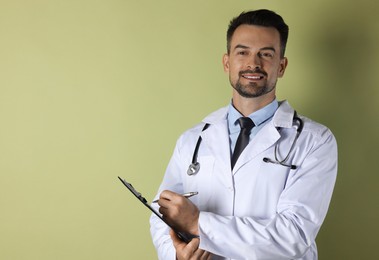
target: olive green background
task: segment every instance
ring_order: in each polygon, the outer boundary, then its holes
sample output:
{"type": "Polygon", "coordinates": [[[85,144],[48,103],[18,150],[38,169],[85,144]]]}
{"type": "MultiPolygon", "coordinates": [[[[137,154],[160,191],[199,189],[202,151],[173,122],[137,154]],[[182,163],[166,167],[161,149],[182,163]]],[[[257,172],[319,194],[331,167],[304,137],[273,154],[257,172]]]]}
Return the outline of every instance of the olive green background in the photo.
{"type": "Polygon", "coordinates": [[[178,136],[213,110],[228,104],[231,92],[228,80],[222,69],[221,58],[225,50],[225,33],[229,20],[244,10],[268,8],[280,13],[291,27],[287,53],[289,64],[285,77],[278,82],[278,99],[287,99],[301,113],[329,126],[336,136],[339,146],[339,174],[329,213],[318,237],[319,260],[378,259],[379,177],[378,167],[379,97],[379,21],[377,17],[379,6],[375,0],[345,1],[341,0],[303,1],[194,0],[190,1],[74,0],[57,1],[39,0],[0,0],[0,260],[121,259],[157,259],[149,234],[149,212],[118,182],[117,175],[126,178],[150,201],[155,195],[178,136]]]}

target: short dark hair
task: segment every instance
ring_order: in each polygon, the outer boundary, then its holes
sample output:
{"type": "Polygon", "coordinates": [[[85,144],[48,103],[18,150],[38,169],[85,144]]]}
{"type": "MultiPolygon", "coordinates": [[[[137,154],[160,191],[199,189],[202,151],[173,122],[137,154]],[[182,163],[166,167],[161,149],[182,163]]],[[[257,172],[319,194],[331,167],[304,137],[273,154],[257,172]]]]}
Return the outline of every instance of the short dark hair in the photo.
{"type": "Polygon", "coordinates": [[[243,12],[237,17],[233,18],[230,22],[227,32],[227,52],[230,53],[230,45],[232,37],[236,29],[241,25],[245,24],[249,25],[253,25],[267,27],[274,27],[279,32],[280,36],[281,52],[281,56],[284,57],[287,41],[288,37],[289,29],[288,25],[286,24],[281,16],[272,11],[264,9],[256,10],[247,12],[243,12]]]}

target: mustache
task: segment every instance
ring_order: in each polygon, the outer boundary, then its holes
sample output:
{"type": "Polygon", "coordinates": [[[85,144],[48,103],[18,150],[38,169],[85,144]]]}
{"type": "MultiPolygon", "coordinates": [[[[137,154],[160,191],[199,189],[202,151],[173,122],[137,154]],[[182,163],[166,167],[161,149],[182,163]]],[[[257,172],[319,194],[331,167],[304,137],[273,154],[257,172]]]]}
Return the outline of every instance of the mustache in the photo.
{"type": "Polygon", "coordinates": [[[267,73],[259,68],[255,68],[254,70],[247,70],[241,71],[239,72],[239,76],[242,76],[242,74],[261,74],[265,76],[267,76],[267,73]]]}

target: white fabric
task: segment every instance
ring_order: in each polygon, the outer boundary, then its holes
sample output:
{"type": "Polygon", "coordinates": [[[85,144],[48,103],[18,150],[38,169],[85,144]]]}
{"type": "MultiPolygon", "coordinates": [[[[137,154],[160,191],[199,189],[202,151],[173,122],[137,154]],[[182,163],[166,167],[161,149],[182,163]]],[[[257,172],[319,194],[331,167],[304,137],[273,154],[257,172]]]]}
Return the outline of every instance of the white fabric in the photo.
{"type": "MultiPolygon", "coordinates": [[[[312,260],[317,259],[317,251],[315,239],[327,212],[336,178],[337,170],[337,145],[331,130],[302,116],[304,127],[295,147],[287,162],[297,165],[298,169],[294,170],[275,164],[262,162],[264,157],[274,159],[274,149],[276,142],[279,142],[279,158],[286,156],[295,136],[296,129],[293,125],[293,110],[285,100],[280,105],[274,116],[256,135],[241,154],[233,170],[230,165],[230,150],[226,116],[228,108],[223,108],[206,117],[202,123],[187,131],[179,138],[158,193],[157,198],[162,190],[169,190],[179,193],[198,191],[199,194],[191,198],[200,210],[199,224],[200,236],[200,248],[213,253],[213,259],[295,259],[312,260]],[[197,175],[187,176],[187,169],[192,160],[195,145],[200,134],[203,139],[198,156],[201,167],[197,175]],[[211,124],[207,130],[200,132],[205,122],[211,124]]],[[[175,251],[168,233],[168,227],[153,214],[150,220],[153,242],[157,250],[159,259],[175,260],[175,251]]]]}

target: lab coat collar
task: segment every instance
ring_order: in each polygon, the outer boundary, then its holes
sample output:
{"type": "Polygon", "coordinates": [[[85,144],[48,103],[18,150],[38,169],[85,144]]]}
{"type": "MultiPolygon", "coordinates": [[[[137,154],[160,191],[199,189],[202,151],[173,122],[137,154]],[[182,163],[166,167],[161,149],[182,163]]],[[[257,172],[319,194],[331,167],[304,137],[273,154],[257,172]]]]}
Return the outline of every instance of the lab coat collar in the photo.
{"type": "Polygon", "coordinates": [[[293,122],[294,110],[289,104],[286,100],[279,102],[279,106],[276,112],[273,117],[272,121],[274,126],[280,128],[292,128],[293,126],[293,122]]]}
{"type": "Polygon", "coordinates": [[[222,121],[227,119],[228,106],[221,108],[214,112],[209,115],[205,118],[203,120],[204,123],[207,123],[211,125],[219,123],[222,121]]]}
{"type": "MultiPolygon", "coordinates": [[[[279,101],[279,106],[273,117],[272,121],[274,126],[276,127],[285,128],[291,128],[293,124],[293,120],[294,110],[290,105],[287,100],[283,100],[285,101],[279,101]]],[[[226,106],[212,113],[205,118],[203,120],[204,123],[207,123],[211,125],[219,123],[227,119],[228,106],[226,106]]]]}

